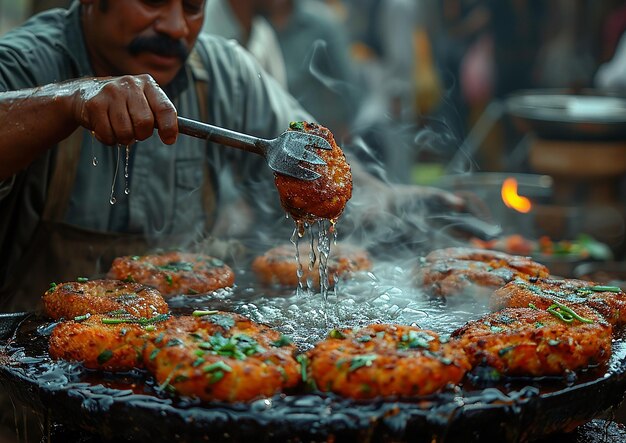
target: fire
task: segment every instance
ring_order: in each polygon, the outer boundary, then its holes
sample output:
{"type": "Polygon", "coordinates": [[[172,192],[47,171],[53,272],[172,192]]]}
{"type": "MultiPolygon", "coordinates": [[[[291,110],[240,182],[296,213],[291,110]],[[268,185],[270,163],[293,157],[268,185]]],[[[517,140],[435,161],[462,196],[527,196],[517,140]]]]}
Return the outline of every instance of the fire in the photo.
{"type": "Polygon", "coordinates": [[[501,193],[502,199],[506,206],[522,213],[526,213],[530,211],[532,206],[529,199],[518,194],[518,185],[515,178],[506,178],[502,184],[501,193]]]}

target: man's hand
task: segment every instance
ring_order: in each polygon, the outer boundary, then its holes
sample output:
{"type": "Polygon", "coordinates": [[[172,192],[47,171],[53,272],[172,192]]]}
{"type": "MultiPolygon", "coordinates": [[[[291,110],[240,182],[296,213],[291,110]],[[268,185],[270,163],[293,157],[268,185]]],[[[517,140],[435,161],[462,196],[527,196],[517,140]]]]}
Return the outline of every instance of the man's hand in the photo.
{"type": "Polygon", "coordinates": [[[3,132],[0,141],[0,180],[8,178],[27,166],[47,150],[67,137],[80,126],[92,131],[98,140],[108,145],[128,145],[137,140],[143,140],[151,136],[156,127],[162,140],[166,144],[175,143],[178,132],[176,110],[171,102],[152,77],[146,75],[103,78],[85,78],[28,89],[0,92],[0,126],[3,132]]]}
{"type": "Polygon", "coordinates": [[[122,144],[127,146],[138,140],[143,140],[151,136],[155,128],[158,128],[159,136],[165,144],[173,144],[176,140],[178,132],[175,108],[164,92],[150,75],[144,75],[82,80],[75,81],[76,91],[73,95],[74,101],[72,108],[74,117],[77,123],[92,131],[97,139],[108,145],[122,144]]]}

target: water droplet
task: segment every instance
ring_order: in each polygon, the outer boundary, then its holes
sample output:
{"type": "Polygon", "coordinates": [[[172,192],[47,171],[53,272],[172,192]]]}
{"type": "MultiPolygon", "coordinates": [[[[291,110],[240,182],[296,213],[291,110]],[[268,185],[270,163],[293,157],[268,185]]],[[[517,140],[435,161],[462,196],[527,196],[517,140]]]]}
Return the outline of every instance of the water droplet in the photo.
{"type": "Polygon", "coordinates": [[[111,205],[114,205],[116,202],[116,197],[113,195],[112,194],[109,201],[111,205]]]}
{"type": "Polygon", "coordinates": [[[94,167],[98,165],[98,161],[96,157],[97,156],[93,156],[92,160],[92,164],[94,167]]]}

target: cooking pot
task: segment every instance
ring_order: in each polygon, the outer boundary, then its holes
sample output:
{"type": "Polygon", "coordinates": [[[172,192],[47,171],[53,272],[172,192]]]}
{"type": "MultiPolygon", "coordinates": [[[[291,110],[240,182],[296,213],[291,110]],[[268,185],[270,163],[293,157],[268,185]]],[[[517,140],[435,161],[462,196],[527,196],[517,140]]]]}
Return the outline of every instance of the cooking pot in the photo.
{"type": "Polygon", "coordinates": [[[547,139],[582,141],[588,140],[607,141],[615,141],[626,140],[626,98],[618,95],[612,95],[596,90],[585,90],[575,94],[565,90],[540,89],[538,90],[524,90],[507,97],[505,105],[505,109],[522,131],[535,133],[539,137],[547,139]]]}

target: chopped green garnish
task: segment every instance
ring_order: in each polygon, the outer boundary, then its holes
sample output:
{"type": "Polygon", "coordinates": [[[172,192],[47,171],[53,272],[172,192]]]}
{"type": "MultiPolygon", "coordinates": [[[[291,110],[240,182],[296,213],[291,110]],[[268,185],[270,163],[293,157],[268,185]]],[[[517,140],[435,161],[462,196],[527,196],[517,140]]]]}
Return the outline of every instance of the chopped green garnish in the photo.
{"type": "Polygon", "coordinates": [[[209,318],[210,322],[211,322],[227,330],[235,326],[235,321],[232,317],[227,315],[226,315],[217,314],[213,315],[209,318]]]}
{"type": "Polygon", "coordinates": [[[279,339],[272,342],[271,345],[275,347],[280,347],[287,346],[293,342],[293,340],[288,336],[281,334],[280,338],[279,339]]]}
{"type": "Polygon", "coordinates": [[[170,287],[173,283],[173,280],[171,275],[169,274],[165,274],[165,279],[169,286],[170,284],[170,287]]]}
{"type": "Polygon", "coordinates": [[[345,339],[345,335],[340,331],[336,329],[332,329],[329,333],[328,335],[330,338],[337,339],[345,339]]]}
{"type": "Polygon", "coordinates": [[[89,279],[85,277],[77,277],[76,281],[79,282],[85,282],[89,281],[89,279]]]}
{"type": "Polygon", "coordinates": [[[296,357],[297,362],[300,364],[301,368],[301,377],[303,382],[307,384],[308,374],[308,370],[307,372],[308,364],[308,358],[305,354],[301,354],[296,357]]]}
{"type": "Polygon", "coordinates": [[[193,362],[192,366],[195,367],[199,366],[205,362],[205,359],[201,357],[199,357],[193,362]]]}
{"type": "Polygon", "coordinates": [[[232,372],[232,368],[227,364],[221,360],[202,368],[205,373],[214,371],[219,370],[228,372],[232,372]]]}
{"type": "Polygon", "coordinates": [[[290,121],[289,127],[290,129],[295,130],[304,131],[304,122],[299,121],[301,122],[292,121],[291,123],[290,121]]]}
{"type": "Polygon", "coordinates": [[[372,366],[373,361],[377,359],[378,355],[360,355],[362,356],[357,356],[351,359],[350,366],[348,370],[351,372],[356,370],[362,367],[367,367],[372,366]]]}
{"type": "Polygon", "coordinates": [[[131,260],[134,261],[136,261],[140,259],[140,256],[131,256],[131,260]]]}
{"type": "Polygon", "coordinates": [[[111,350],[107,349],[103,351],[98,355],[97,360],[98,364],[102,365],[103,364],[110,360],[113,356],[113,352],[111,350]]]}
{"type": "Polygon", "coordinates": [[[435,338],[430,335],[422,331],[409,330],[408,334],[402,334],[401,340],[398,344],[398,349],[404,349],[429,348],[429,343],[435,338]]]}
{"type": "Polygon", "coordinates": [[[211,372],[209,373],[210,375],[208,382],[209,384],[213,384],[216,383],[222,379],[223,379],[224,375],[225,375],[223,371],[218,370],[218,371],[211,372]]]}
{"type": "Polygon", "coordinates": [[[157,269],[165,271],[179,272],[184,271],[189,272],[193,271],[193,264],[188,262],[171,262],[165,265],[156,266],[157,269]]]}
{"type": "Polygon", "coordinates": [[[150,332],[155,331],[156,329],[155,325],[148,325],[146,326],[145,326],[144,330],[150,332]]]}
{"type": "Polygon", "coordinates": [[[127,283],[134,283],[136,282],[133,276],[129,274],[123,281],[127,283]]]}
{"type": "Polygon", "coordinates": [[[49,289],[47,290],[51,291],[56,289],[57,285],[55,282],[51,282],[49,286],[49,289]]]}
{"type": "Polygon", "coordinates": [[[223,337],[219,332],[209,338],[208,342],[201,342],[196,345],[201,349],[209,351],[215,354],[242,360],[249,356],[262,352],[264,351],[253,338],[244,334],[240,334],[230,337],[223,337]]]}
{"type": "Polygon", "coordinates": [[[158,349],[153,350],[150,355],[149,358],[150,361],[154,360],[159,353],[160,351],[160,349],[156,348],[158,349]]]}

